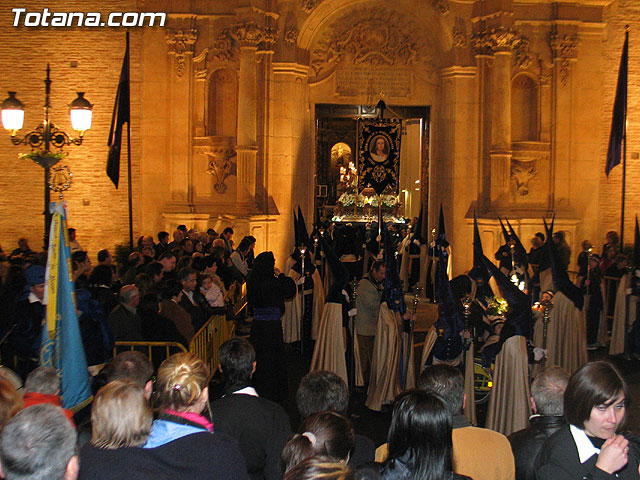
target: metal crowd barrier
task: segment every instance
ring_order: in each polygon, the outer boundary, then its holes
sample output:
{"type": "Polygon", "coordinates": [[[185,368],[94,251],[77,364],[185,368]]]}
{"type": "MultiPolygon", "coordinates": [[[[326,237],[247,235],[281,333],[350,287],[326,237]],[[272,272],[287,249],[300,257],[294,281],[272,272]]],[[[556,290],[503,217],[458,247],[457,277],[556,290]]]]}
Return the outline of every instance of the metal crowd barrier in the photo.
{"type": "MultiPolygon", "coordinates": [[[[247,307],[246,292],[246,284],[239,284],[235,281],[230,288],[227,297],[230,301],[230,312],[233,318],[229,319],[224,315],[213,315],[190,341],[188,351],[196,355],[202,359],[209,368],[209,381],[214,374],[218,367],[218,348],[235,333],[235,325],[234,321],[247,307]]],[[[174,342],[118,341],[115,345],[113,352],[114,356],[118,353],[125,351],[140,351],[146,354],[150,361],[155,365],[153,360],[154,348],[157,356],[164,352],[163,359],[173,354],[187,351],[182,344],[174,342]],[[159,353],[157,348],[164,348],[159,353]]]]}

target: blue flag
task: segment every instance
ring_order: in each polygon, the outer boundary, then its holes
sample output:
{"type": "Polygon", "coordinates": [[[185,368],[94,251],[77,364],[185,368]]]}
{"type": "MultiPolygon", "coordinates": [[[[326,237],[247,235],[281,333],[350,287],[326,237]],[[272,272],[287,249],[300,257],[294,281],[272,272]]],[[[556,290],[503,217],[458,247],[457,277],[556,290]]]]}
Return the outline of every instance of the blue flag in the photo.
{"type": "Polygon", "coordinates": [[[620,63],[612,120],[605,171],[607,177],[613,168],[621,162],[621,149],[623,138],[626,142],[626,118],[627,96],[628,49],[628,32],[626,32],[620,63]]]}
{"type": "Polygon", "coordinates": [[[47,267],[45,277],[45,290],[46,320],[43,326],[40,360],[40,365],[55,368],[61,381],[61,395],[62,404],[65,408],[77,411],[90,402],[91,398],[90,380],[78,322],[71,265],[65,206],[62,202],[51,202],[50,208],[53,215],[51,225],[47,267]]]}

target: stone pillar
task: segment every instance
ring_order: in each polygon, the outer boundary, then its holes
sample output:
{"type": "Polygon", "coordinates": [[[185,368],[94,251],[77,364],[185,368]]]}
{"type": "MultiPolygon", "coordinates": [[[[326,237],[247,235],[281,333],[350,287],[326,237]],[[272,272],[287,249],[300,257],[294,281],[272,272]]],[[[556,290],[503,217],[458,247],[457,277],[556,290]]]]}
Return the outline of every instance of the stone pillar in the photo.
{"type": "Polygon", "coordinates": [[[169,130],[171,133],[169,143],[171,170],[170,196],[172,201],[179,203],[190,202],[192,196],[191,173],[191,141],[193,133],[191,119],[193,63],[192,58],[197,35],[197,30],[193,28],[184,30],[168,29],[165,36],[171,61],[172,72],[170,84],[169,102],[170,106],[169,130]]]}
{"type": "Polygon", "coordinates": [[[208,106],[206,95],[206,83],[208,76],[207,63],[208,49],[204,49],[197,57],[193,58],[193,62],[195,75],[194,90],[194,137],[203,137],[206,133],[206,117],[205,113],[208,106]]]}
{"type": "Polygon", "coordinates": [[[491,88],[492,106],[491,137],[491,148],[490,152],[491,162],[491,202],[495,203],[506,199],[508,195],[511,153],[511,62],[512,56],[509,50],[495,52],[491,88]]]}
{"type": "Polygon", "coordinates": [[[571,65],[577,58],[577,49],[579,44],[578,27],[574,25],[555,25],[552,30],[550,38],[550,44],[553,56],[552,86],[551,84],[553,109],[552,116],[552,149],[550,169],[552,173],[552,190],[551,209],[565,209],[569,207],[570,189],[571,137],[571,118],[572,104],[571,79],[570,75],[571,65]]]}

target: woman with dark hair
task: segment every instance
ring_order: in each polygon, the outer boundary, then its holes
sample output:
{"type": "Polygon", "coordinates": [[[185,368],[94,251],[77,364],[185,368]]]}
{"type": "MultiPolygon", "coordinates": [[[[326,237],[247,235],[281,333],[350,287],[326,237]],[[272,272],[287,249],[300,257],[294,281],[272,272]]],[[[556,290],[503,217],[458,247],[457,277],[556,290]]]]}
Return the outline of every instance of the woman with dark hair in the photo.
{"type": "Polygon", "coordinates": [[[603,479],[639,479],[640,442],[637,437],[620,433],[626,417],[626,407],[629,401],[628,388],[619,371],[610,363],[603,361],[587,363],[572,375],[566,389],[564,399],[564,415],[569,425],[561,429],[546,441],[536,461],[536,476],[538,480],[603,479]]]}
{"type": "Polygon", "coordinates": [[[379,470],[383,480],[461,480],[470,478],[453,472],[452,449],[452,417],[442,398],[435,394],[416,389],[405,392],[398,396],[395,402],[388,437],[389,456],[379,470]]]}
{"type": "Polygon", "coordinates": [[[320,455],[328,457],[333,461],[347,464],[354,446],[355,438],[354,428],[351,421],[346,417],[334,411],[323,411],[311,415],[304,419],[300,427],[300,433],[293,436],[284,447],[282,454],[282,466],[285,474],[309,457],[320,455]]]}
{"type": "Polygon", "coordinates": [[[324,456],[313,456],[306,459],[287,472],[282,480],[312,480],[316,479],[331,480],[353,480],[360,477],[356,477],[345,463],[335,462],[332,458],[324,456]]]}
{"type": "Polygon", "coordinates": [[[293,280],[275,269],[275,259],[272,252],[263,252],[256,257],[253,268],[247,278],[247,299],[249,306],[253,308],[254,318],[251,328],[250,340],[256,351],[256,370],[253,378],[255,388],[260,395],[274,401],[280,402],[287,398],[287,386],[286,363],[281,320],[284,310],[284,301],[294,296],[296,292],[296,286],[293,280]]]}

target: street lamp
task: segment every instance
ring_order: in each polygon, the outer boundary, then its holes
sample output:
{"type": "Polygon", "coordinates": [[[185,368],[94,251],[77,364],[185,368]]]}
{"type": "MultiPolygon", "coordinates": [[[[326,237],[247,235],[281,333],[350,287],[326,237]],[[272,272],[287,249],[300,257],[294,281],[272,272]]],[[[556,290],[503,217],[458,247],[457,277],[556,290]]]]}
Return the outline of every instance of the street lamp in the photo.
{"type": "Polygon", "coordinates": [[[67,145],[81,145],[83,140],[84,132],[90,128],[92,117],[92,105],[84,97],[84,92],[78,92],[77,97],[69,106],[71,124],[74,130],[78,131],[78,137],[73,138],[50,122],[49,118],[51,81],[49,64],[47,64],[45,86],[44,120],[38,127],[21,137],[16,134],[23,127],[24,119],[24,105],[16,96],[16,92],[9,92],[9,97],[2,102],[1,109],[3,127],[11,132],[11,140],[14,145],[27,145],[31,147],[31,152],[27,154],[21,154],[20,158],[30,159],[44,168],[44,208],[45,225],[44,238],[45,248],[48,247],[49,228],[51,221],[51,214],[49,210],[50,196],[50,189],[61,193],[69,188],[71,184],[71,174],[67,167],[55,167],[53,182],[51,176],[51,168],[67,155],[62,149],[67,145]]]}

